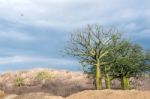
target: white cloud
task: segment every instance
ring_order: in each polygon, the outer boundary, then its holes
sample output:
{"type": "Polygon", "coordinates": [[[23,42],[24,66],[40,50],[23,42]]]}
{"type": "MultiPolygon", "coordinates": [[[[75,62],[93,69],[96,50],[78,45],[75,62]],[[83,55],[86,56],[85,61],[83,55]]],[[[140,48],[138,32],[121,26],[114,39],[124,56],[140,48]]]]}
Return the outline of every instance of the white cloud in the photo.
{"type": "MultiPolygon", "coordinates": [[[[121,0],[41,0],[1,0],[0,3],[0,12],[1,16],[0,17],[5,19],[11,21],[23,24],[44,27],[76,27],[84,24],[84,25],[88,23],[99,23],[104,24],[114,22],[114,25],[117,20],[124,22],[128,20],[134,20],[135,18],[139,18],[139,16],[143,15],[147,12],[144,12],[149,9],[149,6],[145,5],[146,6],[142,6],[142,3],[145,1],[141,2],[136,0],[131,1],[121,0]]],[[[149,18],[148,16],[145,18],[149,18]]],[[[149,2],[148,0],[147,3],[149,2]]]]}
{"type": "MultiPolygon", "coordinates": [[[[72,30],[86,25],[87,24],[100,23],[98,24],[114,26],[121,28],[124,31],[132,35],[139,35],[137,36],[141,38],[140,33],[134,33],[134,31],[139,30],[146,31],[148,27],[150,23],[149,16],[150,18],[150,7],[149,5],[150,1],[146,0],[141,0],[143,1],[137,0],[128,1],[124,0],[0,0],[0,18],[5,20],[19,24],[28,25],[26,26],[40,27],[53,28],[60,29],[62,28],[68,31],[72,31],[72,30]],[[146,23],[143,22],[146,21],[146,23]],[[137,22],[140,21],[142,22],[137,22]],[[133,32],[132,34],[130,33],[133,32]]],[[[143,33],[146,35],[150,35],[149,33],[143,33]]]]}
{"type": "Polygon", "coordinates": [[[11,40],[24,41],[32,41],[36,39],[36,38],[32,36],[25,33],[17,32],[13,32],[7,31],[9,32],[1,31],[0,32],[0,38],[3,39],[11,40]]]}
{"type": "Polygon", "coordinates": [[[144,30],[138,33],[134,33],[134,37],[142,38],[143,39],[147,39],[145,38],[150,39],[150,29],[145,29],[147,30],[144,30]]]}
{"type": "Polygon", "coordinates": [[[48,63],[48,64],[53,66],[58,65],[56,66],[60,65],[62,66],[67,65],[65,66],[73,65],[77,63],[75,60],[70,60],[58,58],[50,58],[42,57],[38,56],[40,57],[36,56],[10,56],[8,57],[0,57],[0,65],[10,64],[25,63],[32,63],[36,62],[41,63],[48,63]]]}

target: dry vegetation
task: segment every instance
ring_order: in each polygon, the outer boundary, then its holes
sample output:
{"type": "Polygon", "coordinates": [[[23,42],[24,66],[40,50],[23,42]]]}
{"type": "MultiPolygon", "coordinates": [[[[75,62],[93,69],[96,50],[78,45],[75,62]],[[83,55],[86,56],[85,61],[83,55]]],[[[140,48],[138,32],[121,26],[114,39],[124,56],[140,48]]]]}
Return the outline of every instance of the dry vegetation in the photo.
{"type": "Polygon", "coordinates": [[[87,78],[87,76],[79,72],[73,73],[75,72],[70,72],[62,70],[61,71],[55,70],[40,69],[36,69],[36,70],[23,71],[19,72],[9,73],[5,73],[0,75],[0,89],[4,91],[9,94],[18,94],[18,95],[26,93],[35,92],[43,92],[50,93],[54,95],[64,96],[68,96],[69,95],[77,92],[80,91],[88,89],[93,89],[94,87],[92,81],[87,78]],[[13,82],[20,78],[25,79],[20,81],[17,80],[17,85],[15,81],[15,83],[13,82]],[[20,83],[22,84],[18,84],[18,82],[20,83]],[[47,73],[42,73],[45,72],[47,73]]]}
{"type": "MultiPolygon", "coordinates": [[[[115,97],[118,93],[122,96],[136,96],[145,97],[142,95],[146,95],[150,94],[149,92],[127,91],[102,91],[94,91],[93,89],[95,88],[93,84],[93,80],[91,78],[87,78],[87,75],[83,74],[80,72],[70,72],[63,70],[58,71],[58,70],[38,69],[34,69],[34,70],[15,72],[5,73],[0,75],[0,91],[1,89],[0,96],[4,96],[4,91],[7,97],[9,98],[3,98],[6,99],[54,99],[62,99],[62,97],[68,97],[67,99],[86,99],[84,98],[82,97],[88,95],[87,99],[101,99],[101,97],[108,96],[104,99],[111,99],[107,97],[115,97]],[[57,98],[53,96],[63,96],[57,98]],[[83,91],[85,90],[93,90],[91,91],[83,91]],[[92,98],[95,97],[97,96],[100,98],[92,98]],[[76,98],[71,98],[71,97],[75,97],[76,98]],[[77,92],[82,92],[80,93],[77,92]],[[79,98],[76,97],[81,97],[79,98]]],[[[150,78],[149,76],[145,77],[136,79],[131,77],[130,81],[132,88],[142,90],[150,90],[150,78]]],[[[121,83],[116,79],[114,80],[113,80],[111,85],[113,89],[120,89],[121,87],[119,83],[121,83]]],[[[105,88],[104,84],[105,85],[103,80],[102,79],[103,84],[103,88],[105,88]]],[[[149,99],[147,98],[136,98],[139,99],[149,99]]],[[[125,98],[128,99],[132,99],[130,98],[125,98]]]]}

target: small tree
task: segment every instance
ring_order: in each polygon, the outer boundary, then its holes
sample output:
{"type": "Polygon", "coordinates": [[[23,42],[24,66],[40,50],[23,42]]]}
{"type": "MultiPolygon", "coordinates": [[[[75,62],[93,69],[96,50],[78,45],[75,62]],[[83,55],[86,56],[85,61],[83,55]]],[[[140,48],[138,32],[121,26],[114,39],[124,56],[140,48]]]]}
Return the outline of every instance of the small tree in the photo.
{"type": "Polygon", "coordinates": [[[123,40],[124,41],[123,37],[122,39],[122,34],[120,33],[116,34],[118,35],[113,35],[112,38],[112,40],[109,46],[109,47],[111,50],[109,52],[107,57],[105,57],[105,59],[107,62],[108,63],[104,65],[102,69],[105,80],[105,83],[106,89],[110,89],[111,87],[111,80],[115,79],[114,78],[112,74],[112,73],[111,69],[116,60],[118,56],[118,54],[117,56],[118,50],[122,47],[120,46],[123,40]]]}
{"type": "Polygon", "coordinates": [[[85,67],[87,69],[88,67],[94,71],[95,75],[95,81],[96,89],[98,90],[102,88],[101,84],[102,74],[101,67],[108,63],[107,62],[105,59],[105,58],[111,50],[110,47],[111,41],[112,43],[112,38],[114,35],[118,35],[118,31],[114,30],[116,29],[112,29],[104,30],[105,29],[101,26],[97,25],[88,25],[87,27],[81,30],[74,32],[71,36],[71,40],[69,41],[70,45],[67,48],[67,53],[78,58],[83,67],[85,67]]]}
{"type": "Polygon", "coordinates": [[[135,44],[132,44],[127,41],[125,41],[120,45],[120,49],[117,51],[116,55],[118,55],[115,60],[115,63],[113,65],[111,69],[112,73],[113,76],[118,77],[121,79],[121,83],[122,89],[126,90],[130,88],[129,82],[129,78],[132,77],[138,76],[145,72],[146,70],[147,72],[147,66],[145,64],[145,56],[142,49],[139,45],[135,44]]]}

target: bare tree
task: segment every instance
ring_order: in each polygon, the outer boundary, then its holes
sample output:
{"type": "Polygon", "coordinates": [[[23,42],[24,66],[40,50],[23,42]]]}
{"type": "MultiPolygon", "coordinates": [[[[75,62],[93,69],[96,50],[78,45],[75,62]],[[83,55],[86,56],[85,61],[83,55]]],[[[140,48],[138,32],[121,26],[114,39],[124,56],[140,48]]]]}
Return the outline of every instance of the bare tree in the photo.
{"type": "Polygon", "coordinates": [[[103,66],[107,64],[107,62],[104,58],[108,56],[108,54],[111,50],[110,43],[111,45],[112,39],[113,37],[118,35],[118,31],[114,29],[105,29],[101,26],[97,25],[88,25],[86,28],[78,30],[79,31],[74,32],[71,34],[71,38],[69,42],[69,44],[67,48],[67,53],[78,58],[80,63],[83,65],[81,66],[88,68],[89,66],[94,68],[95,72],[95,79],[96,89],[99,90],[102,88],[101,83],[102,75],[101,70],[101,66],[103,66]]]}

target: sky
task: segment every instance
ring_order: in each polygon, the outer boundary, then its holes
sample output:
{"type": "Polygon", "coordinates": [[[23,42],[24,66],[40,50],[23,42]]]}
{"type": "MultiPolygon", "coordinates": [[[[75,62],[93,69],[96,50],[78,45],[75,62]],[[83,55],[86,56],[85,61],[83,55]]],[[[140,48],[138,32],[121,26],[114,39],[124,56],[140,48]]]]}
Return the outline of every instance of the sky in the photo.
{"type": "Polygon", "coordinates": [[[99,24],[105,27],[115,27],[125,33],[127,37],[131,39],[131,41],[139,44],[145,48],[150,48],[150,0],[0,0],[0,71],[8,71],[29,69],[36,68],[48,68],[57,69],[76,70],[80,70],[80,66],[75,58],[70,58],[64,55],[62,51],[65,45],[68,40],[70,32],[71,32],[79,28],[85,27],[88,24],[99,24]]]}

